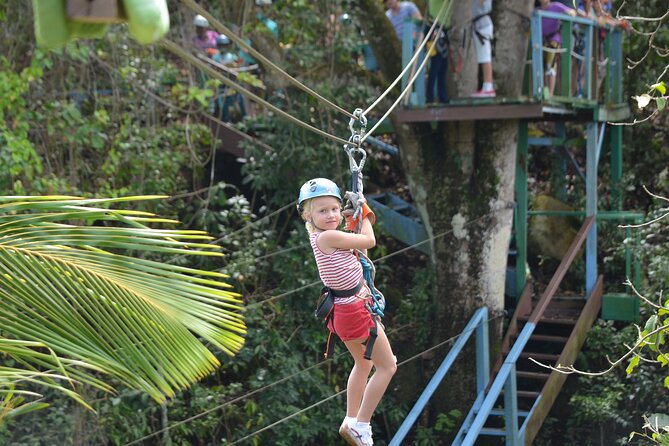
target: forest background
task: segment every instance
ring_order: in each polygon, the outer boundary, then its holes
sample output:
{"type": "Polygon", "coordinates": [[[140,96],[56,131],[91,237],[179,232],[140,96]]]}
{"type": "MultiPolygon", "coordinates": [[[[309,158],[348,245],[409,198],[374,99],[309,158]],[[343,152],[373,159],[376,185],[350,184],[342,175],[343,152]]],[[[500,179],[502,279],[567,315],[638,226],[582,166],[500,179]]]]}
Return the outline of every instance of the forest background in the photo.
{"type": "MultiPolygon", "coordinates": [[[[0,425],[0,443],[13,445],[74,444],[230,444],[248,437],[247,444],[338,444],[335,428],[344,416],[342,395],[256,434],[257,431],[345,388],[346,372],[351,367],[345,355],[320,363],[326,333],[311,315],[317,277],[304,232],[294,209],[295,192],[307,177],[333,176],[341,185],[348,182],[348,164],[341,147],[262,110],[235,124],[263,143],[245,143],[245,156],[238,159],[220,150],[221,143],[211,136],[207,116],[216,87],[215,82],[202,83],[200,73],[159,46],[140,46],[129,38],[124,26],[113,27],[102,40],[72,42],[63,51],[36,50],[29,2],[0,1],[0,189],[4,195],[71,194],[91,197],[166,194],[172,198],[141,204],[139,208],[182,221],[186,227],[208,230],[228,253],[223,261],[156,258],[224,272],[244,297],[249,330],[244,349],[233,359],[219,353],[223,366],[213,374],[164,405],[155,404],[147,395],[120,387],[118,394],[84,394],[98,413],[89,412],[69,399],[46,392],[51,408],[0,425]]],[[[261,12],[279,24],[278,38],[253,14],[254,2],[199,2],[224,22],[233,23],[268,57],[337,104],[366,104],[386,86],[352,59],[364,41],[365,19],[353,2],[281,0],[261,12]],[[335,19],[348,12],[351,23],[335,19]]],[[[669,412],[663,370],[650,365],[627,377],[623,369],[597,378],[572,376],[535,444],[610,445],[641,429],[644,414],[669,412]]],[[[391,310],[386,321],[399,361],[431,348],[429,315],[432,275],[427,257],[413,251],[391,256],[380,262],[377,283],[387,296],[391,310]]],[[[644,211],[650,220],[663,211],[640,187],[645,184],[653,193],[669,196],[669,127],[667,112],[625,129],[625,209],[644,211]]],[[[400,369],[374,420],[379,445],[392,436],[449,344],[422,355],[400,369]]],[[[347,120],[322,108],[269,70],[262,73],[265,99],[316,127],[347,138],[347,120]]],[[[637,337],[633,326],[601,321],[591,333],[579,359],[579,369],[599,370],[637,337]]],[[[666,219],[642,230],[642,248],[637,253],[644,267],[644,292],[648,296],[667,288],[669,257],[663,248],[669,234],[666,219]]],[[[405,198],[411,197],[398,159],[372,148],[366,169],[369,191],[389,190],[405,198]]],[[[427,413],[413,433],[413,445],[439,445],[439,438],[459,422],[460,413],[427,413]]],[[[647,92],[667,65],[655,51],[625,75],[627,96],[647,92]]],[[[192,13],[177,1],[170,1],[171,39],[186,45],[192,32],[192,13]]],[[[603,259],[622,257],[622,233],[613,228],[601,247],[603,259]]],[[[648,48],[648,37],[630,34],[624,44],[630,60],[640,59],[648,48]]],[[[657,17],[666,13],[666,1],[642,1],[635,16],[657,17]]],[[[374,258],[386,257],[404,246],[382,234],[374,258]]],[[[652,44],[666,49],[669,33],[660,27],[652,44]]],[[[631,106],[640,119],[650,112],[631,106]]]]}

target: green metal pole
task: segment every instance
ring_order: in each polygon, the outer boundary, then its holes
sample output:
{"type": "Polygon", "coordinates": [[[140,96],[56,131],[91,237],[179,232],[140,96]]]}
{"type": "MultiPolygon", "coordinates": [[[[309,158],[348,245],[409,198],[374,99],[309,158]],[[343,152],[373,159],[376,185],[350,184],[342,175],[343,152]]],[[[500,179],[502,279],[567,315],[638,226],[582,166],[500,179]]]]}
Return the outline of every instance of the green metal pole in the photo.
{"type": "MultiPolygon", "coordinates": [[[[553,163],[551,183],[551,188],[555,197],[565,203],[567,199],[567,185],[566,180],[567,166],[567,162],[564,156],[557,151],[560,149],[554,149],[553,154],[553,163]]],[[[564,122],[555,122],[556,138],[562,141],[561,145],[566,151],[566,147],[564,143],[566,140],[566,126],[564,122]]]]}
{"type": "Polygon", "coordinates": [[[570,52],[571,47],[572,49],[572,34],[573,22],[569,21],[562,22],[561,28],[562,48],[569,49],[560,59],[561,72],[560,83],[560,95],[566,97],[572,97],[572,58],[570,52]]]}
{"type": "Polygon", "coordinates": [[[623,126],[619,125],[611,125],[610,130],[611,166],[611,181],[612,185],[611,189],[612,199],[612,207],[616,210],[623,210],[623,193],[622,186],[623,166],[622,143],[622,138],[623,126]]]}
{"type": "Polygon", "coordinates": [[[528,175],[528,121],[519,121],[518,143],[516,165],[515,192],[517,205],[515,215],[515,233],[517,254],[516,261],[516,290],[515,288],[516,299],[519,298],[526,284],[526,279],[527,243],[527,237],[528,193],[527,183],[528,175]]]}

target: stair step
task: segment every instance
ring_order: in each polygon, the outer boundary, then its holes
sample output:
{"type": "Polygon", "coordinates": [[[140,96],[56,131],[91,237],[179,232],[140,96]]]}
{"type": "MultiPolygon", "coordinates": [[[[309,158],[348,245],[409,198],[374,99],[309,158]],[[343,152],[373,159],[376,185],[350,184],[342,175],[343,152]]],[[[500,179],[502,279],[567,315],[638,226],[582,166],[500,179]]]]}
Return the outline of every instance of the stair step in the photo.
{"type": "MultiPolygon", "coordinates": [[[[493,409],[490,411],[490,415],[504,416],[507,413],[502,409],[493,409]]],[[[517,413],[519,417],[523,417],[525,418],[529,415],[529,411],[518,411],[517,413]]]]}
{"type": "Polygon", "coordinates": [[[521,371],[517,371],[515,375],[519,378],[530,379],[545,381],[549,378],[550,374],[546,373],[533,372],[521,371]]]}
{"type": "MultiPolygon", "coordinates": [[[[569,317],[564,317],[567,316],[563,314],[555,315],[546,315],[538,322],[543,323],[551,324],[570,325],[575,325],[578,319],[569,317]]],[[[518,316],[518,321],[526,322],[529,320],[529,316],[518,316]]]]}
{"type": "Polygon", "coordinates": [[[531,335],[530,338],[531,341],[558,342],[556,343],[566,343],[568,339],[568,337],[559,336],[543,335],[531,335]]]}
{"type": "MultiPolygon", "coordinates": [[[[521,390],[517,390],[516,393],[519,398],[531,398],[536,399],[540,394],[540,392],[534,391],[521,390]]],[[[504,397],[503,396],[505,392],[503,388],[500,393],[500,397],[504,397]]]]}
{"type": "Polygon", "coordinates": [[[502,436],[506,436],[506,431],[502,428],[497,428],[483,427],[480,432],[481,435],[502,436]]]}
{"type": "Polygon", "coordinates": [[[520,357],[525,359],[529,359],[530,357],[537,360],[550,361],[557,361],[561,355],[557,354],[542,353],[526,352],[521,352],[520,357]]]}
{"type": "Polygon", "coordinates": [[[540,392],[533,391],[517,390],[516,394],[517,392],[518,397],[527,398],[531,398],[535,399],[540,396],[540,392]]]}

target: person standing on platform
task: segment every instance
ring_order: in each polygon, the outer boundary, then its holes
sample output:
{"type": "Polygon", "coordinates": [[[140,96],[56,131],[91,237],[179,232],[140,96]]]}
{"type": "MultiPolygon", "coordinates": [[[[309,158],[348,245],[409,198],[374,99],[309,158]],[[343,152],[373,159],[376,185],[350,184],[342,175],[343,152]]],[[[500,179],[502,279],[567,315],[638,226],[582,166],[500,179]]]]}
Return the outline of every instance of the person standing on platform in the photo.
{"type": "Polygon", "coordinates": [[[474,93],[471,97],[482,98],[488,98],[495,97],[496,93],[493,83],[492,55],[493,23],[490,15],[492,11],[492,0],[473,0],[472,7],[472,28],[473,38],[475,45],[478,65],[481,67],[483,81],[481,89],[474,93]]]}
{"type": "Polygon", "coordinates": [[[410,1],[386,0],[384,2],[387,8],[386,15],[390,21],[394,28],[398,39],[402,40],[404,29],[404,25],[407,18],[410,18],[416,20],[422,20],[422,16],[416,5],[410,1]]]}

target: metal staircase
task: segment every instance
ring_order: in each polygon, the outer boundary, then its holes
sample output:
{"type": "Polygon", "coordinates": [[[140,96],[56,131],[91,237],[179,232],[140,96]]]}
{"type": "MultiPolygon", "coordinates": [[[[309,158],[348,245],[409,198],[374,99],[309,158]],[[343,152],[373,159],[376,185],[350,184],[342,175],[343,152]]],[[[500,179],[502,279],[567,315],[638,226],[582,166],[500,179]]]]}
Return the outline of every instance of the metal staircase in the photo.
{"type": "Polygon", "coordinates": [[[589,217],[585,221],[551,280],[537,302],[532,302],[533,288],[528,284],[518,302],[502,344],[502,355],[491,374],[488,373],[487,313],[484,308],[474,315],[413,408],[392,440],[390,446],[400,445],[473,331],[476,330],[477,364],[477,397],[452,444],[466,446],[475,445],[482,436],[502,437],[507,446],[531,445],[567,377],[547,366],[571,365],[582,347],[589,329],[597,318],[601,307],[603,291],[603,278],[599,276],[590,295],[580,299],[554,297],[567,271],[582,248],[594,223],[594,217],[589,217]]]}

